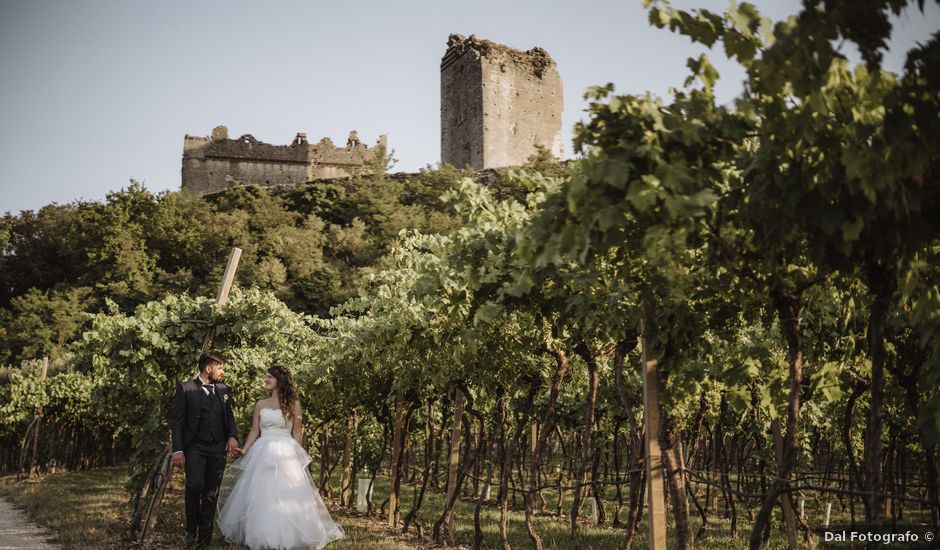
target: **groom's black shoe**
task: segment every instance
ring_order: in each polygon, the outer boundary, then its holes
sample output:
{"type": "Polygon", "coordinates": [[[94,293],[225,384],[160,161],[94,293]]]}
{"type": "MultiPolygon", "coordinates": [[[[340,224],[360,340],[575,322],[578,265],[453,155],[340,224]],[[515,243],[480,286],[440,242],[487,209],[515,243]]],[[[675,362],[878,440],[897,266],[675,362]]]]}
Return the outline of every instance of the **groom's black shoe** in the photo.
{"type": "Polygon", "coordinates": [[[186,549],[195,548],[197,544],[196,535],[192,533],[187,533],[184,537],[183,541],[186,549]]]}

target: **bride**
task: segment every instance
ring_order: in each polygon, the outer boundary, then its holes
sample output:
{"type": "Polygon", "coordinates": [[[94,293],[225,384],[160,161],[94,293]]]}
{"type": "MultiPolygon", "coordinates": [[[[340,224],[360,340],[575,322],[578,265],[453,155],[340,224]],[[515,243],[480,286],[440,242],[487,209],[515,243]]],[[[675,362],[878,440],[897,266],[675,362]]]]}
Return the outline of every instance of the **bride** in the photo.
{"type": "Polygon", "coordinates": [[[301,409],[290,373],[284,366],[275,365],[268,369],[264,387],[271,392],[271,396],[255,404],[252,427],[240,452],[244,456],[233,462],[226,472],[221,491],[218,519],[220,531],[228,542],[246,545],[252,549],[300,549],[321,548],[328,543],[345,536],[343,528],[331,519],[307,469],[311,459],[301,445],[302,433],[301,409]]]}

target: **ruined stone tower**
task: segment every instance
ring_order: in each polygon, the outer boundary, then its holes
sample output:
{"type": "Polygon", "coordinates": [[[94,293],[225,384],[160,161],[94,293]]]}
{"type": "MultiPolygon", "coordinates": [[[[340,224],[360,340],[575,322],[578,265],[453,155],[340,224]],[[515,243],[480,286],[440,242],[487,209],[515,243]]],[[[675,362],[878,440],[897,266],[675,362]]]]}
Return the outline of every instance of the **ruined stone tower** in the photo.
{"type": "Polygon", "coordinates": [[[496,167],[522,165],[535,152],[537,144],[544,146],[558,159],[562,156],[561,131],[563,100],[562,83],[554,62],[545,50],[537,47],[524,52],[472,36],[450,35],[448,48],[441,62],[441,161],[459,167],[469,166],[477,170],[496,167]]]}
{"type": "Polygon", "coordinates": [[[259,141],[249,134],[245,134],[236,139],[230,139],[226,126],[217,126],[210,137],[184,136],[182,165],[182,188],[199,195],[216,192],[236,185],[255,184],[265,186],[297,183],[313,180],[344,177],[373,170],[377,166],[383,171],[387,144],[385,135],[381,135],[376,145],[371,148],[361,142],[356,131],[350,132],[345,147],[338,147],[327,137],[314,144],[309,144],[305,133],[297,133],[291,145],[273,145],[259,141]]]}

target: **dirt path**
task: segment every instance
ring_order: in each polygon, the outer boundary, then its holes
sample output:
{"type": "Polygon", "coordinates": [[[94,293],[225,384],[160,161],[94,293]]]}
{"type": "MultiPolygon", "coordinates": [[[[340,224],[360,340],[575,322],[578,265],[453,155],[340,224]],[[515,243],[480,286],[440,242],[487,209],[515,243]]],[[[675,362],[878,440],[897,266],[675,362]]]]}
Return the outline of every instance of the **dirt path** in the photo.
{"type": "Polygon", "coordinates": [[[5,498],[0,498],[0,550],[21,549],[43,549],[47,550],[58,549],[58,547],[47,542],[45,534],[42,530],[30,521],[24,513],[14,507],[5,498]]]}

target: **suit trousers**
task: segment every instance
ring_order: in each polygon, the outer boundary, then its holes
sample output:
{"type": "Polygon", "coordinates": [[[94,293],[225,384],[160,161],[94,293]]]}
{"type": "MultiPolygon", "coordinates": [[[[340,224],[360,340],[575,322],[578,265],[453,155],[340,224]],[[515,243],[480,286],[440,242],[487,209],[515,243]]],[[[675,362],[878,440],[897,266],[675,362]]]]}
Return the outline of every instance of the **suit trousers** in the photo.
{"type": "Polygon", "coordinates": [[[184,451],[185,459],[186,482],[185,499],[186,531],[206,544],[211,540],[220,487],[226,463],[225,442],[217,443],[195,442],[184,451]]]}

